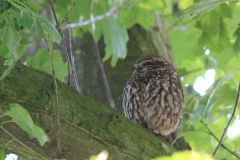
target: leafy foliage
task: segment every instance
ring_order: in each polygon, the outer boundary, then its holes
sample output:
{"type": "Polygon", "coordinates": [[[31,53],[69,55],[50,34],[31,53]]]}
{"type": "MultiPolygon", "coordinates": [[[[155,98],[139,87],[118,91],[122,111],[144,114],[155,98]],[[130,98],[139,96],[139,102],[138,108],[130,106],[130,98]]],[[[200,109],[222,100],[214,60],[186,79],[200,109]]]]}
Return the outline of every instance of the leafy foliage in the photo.
{"type": "Polygon", "coordinates": [[[191,16],[187,19],[189,20],[195,17],[196,16],[200,17],[209,12],[219,5],[228,1],[224,0],[209,0],[207,1],[200,1],[195,3],[191,6],[183,11],[182,11],[180,15],[185,15],[189,14],[191,16]]]}
{"type": "Polygon", "coordinates": [[[210,111],[217,100],[218,99],[217,92],[220,88],[221,85],[226,81],[232,78],[233,76],[233,72],[227,74],[223,77],[215,81],[209,88],[206,92],[206,94],[202,97],[198,95],[190,96],[188,96],[185,100],[185,106],[186,108],[184,110],[185,113],[195,113],[192,118],[191,121],[194,121],[199,119],[199,117],[202,121],[204,118],[208,118],[209,116],[210,111]]]}
{"type": "Polygon", "coordinates": [[[4,63],[5,66],[9,66],[9,68],[4,71],[0,78],[0,80],[7,76],[14,66],[19,57],[22,53],[26,47],[30,42],[26,40],[33,34],[27,34],[22,30],[25,28],[29,30],[32,30],[34,26],[38,37],[42,39],[46,38],[46,34],[50,36],[50,41],[60,43],[61,38],[57,31],[50,21],[43,17],[38,14],[38,10],[42,8],[41,6],[36,3],[32,1],[12,0],[1,2],[3,4],[3,8],[5,12],[1,12],[0,17],[0,50],[3,50],[4,52],[0,54],[2,56],[7,59],[4,63]]]}

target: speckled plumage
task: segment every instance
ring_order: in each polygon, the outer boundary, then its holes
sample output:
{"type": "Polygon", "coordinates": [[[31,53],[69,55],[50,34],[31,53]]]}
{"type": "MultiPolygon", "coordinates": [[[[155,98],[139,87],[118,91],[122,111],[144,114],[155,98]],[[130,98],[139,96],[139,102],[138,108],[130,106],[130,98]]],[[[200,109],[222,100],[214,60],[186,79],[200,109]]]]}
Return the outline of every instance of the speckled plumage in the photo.
{"type": "Polygon", "coordinates": [[[123,105],[125,116],[142,126],[147,128],[154,133],[160,137],[165,139],[168,143],[172,144],[176,141],[178,129],[181,124],[182,111],[184,107],[184,97],[182,89],[177,77],[177,74],[170,62],[165,59],[161,56],[152,54],[152,55],[143,56],[136,61],[135,65],[135,70],[132,76],[127,83],[124,89],[123,96],[123,105]]]}

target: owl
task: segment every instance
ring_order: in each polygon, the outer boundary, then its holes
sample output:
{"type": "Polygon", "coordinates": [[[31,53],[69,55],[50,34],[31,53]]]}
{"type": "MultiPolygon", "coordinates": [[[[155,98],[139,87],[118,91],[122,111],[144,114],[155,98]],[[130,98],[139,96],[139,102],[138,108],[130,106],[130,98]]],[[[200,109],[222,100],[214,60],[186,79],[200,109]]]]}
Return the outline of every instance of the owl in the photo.
{"type": "Polygon", "coordinates": [[[182,116],[182,111],[184,107],[184,97],[182,88],[178,80],[177,74],[172,65],[169,61],[160,56],[155,54],[144,56],[138,59],[137,60],[134,65],[135,69],[131,78],[127,82],[123,92],[123,107],[125,116],[154,133],[156,135],[166,140],[171,145],[177,140],[178,129],[181,124],[182,116]]]}

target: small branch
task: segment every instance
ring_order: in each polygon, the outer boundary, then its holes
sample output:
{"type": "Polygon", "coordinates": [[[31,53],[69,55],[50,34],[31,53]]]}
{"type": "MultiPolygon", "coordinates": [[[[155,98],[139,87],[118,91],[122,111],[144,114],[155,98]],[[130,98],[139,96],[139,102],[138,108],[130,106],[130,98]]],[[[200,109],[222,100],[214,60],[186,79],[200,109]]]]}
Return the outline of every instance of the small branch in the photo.
{"type": "Polygon", "coordinates": [[[48,159],[36,152],[32,149],[23,143],[14,136],[9,132],[1,125],[0,128],[7,134],[17,142],[21,145],[31,151],[29,152],[36,156],[40,157],[40,158],[45,160],[48,159]]]}
{"type": "MultiPolygon", "coordinates": [[[[205,121],[201,121],[201,122],[208,130],[211,136],[212,135],[219,143],[219,140],[213,133],[210,129],[206,124],[206,123],[203,122],[205,121]]],[[[221,144],[221,146],[233,155],[239,159],[240,159],[240,157],[235,153],[230,150],[223,144],[221,144]]]]}
{"type": "Polygon", "coordinates": [[[52,0],[50,1],[51,3],[52,11],[57,25],[57,29],[61,37],[64,48],[66,58],[68,65],[68,75],[67,84],[70,85],[70,62],[68,53],[65,41],[63,35],[59,26],[59,23],[57,19],[56,14],[52,0]]]}
{"type": "Polygon", "coordinates": [[[56,121],[57,131],[57,144],[59,156],[61,153],[60,138],[60,126],[59,113],[58,98],[57,82],[56,80],[54,66],[54,61],[53,46],[52,48],[53,44],[51,42],[47,42],[49,43],[49,49],[52,56],[52,70],[54,85],[55,89],[56,101],[56,115],[57,123],[56,121]]]}
{"type": "Polygon", "coordinates": [[[98,61],[100,69],[103,79],[105,87],[107,94],[108,100],[110,104],[110,105],[113,109],[115,107],[115,103],[112,97],[109,85],[107,79],[106,75],[102,61],[102,58],[101,60],[99,49],[97,44],[94,40],[94,45],[98,61]]]}
{"type": "Polygon", "coordinates": [[[71,13],[75,6],[75,2],[74,2],[72,7],[65,17],[61,23],[58,28],[58,30],[67,19],[70,13],[71,13]]]}
{"type": "Polygon", "coordinates": [[[114,109],[118,109],[117,108],[121,101],[122,97],[122,96],[123,95],[119,96],[117,103],[114,107],[114,109]]]}
{"type": "Polygon", "coordinates": [[[121,8],[125,5],[124,4],[128,2],[130,0],[126,0],[124,1],[117,7],[117,0],[115,0],[114,4],[113,5],[110,10],[106,13],[102,15],[96,16],[95,18],[88,20],[82,22],[76,23],[67,24],[67,26],[63,28],[65,29],[69,27],[71,28],[80,27],[95,23],[96,22],[104,19],[111,16],[115,13],[121,8]]]}
{"type": "Polygon", "coordinates": [[[240,89],[240,84],[239,82],[239,86],[236,100],[234,109],[231,117],[225,129],[224,130],[223,134],[215,151],[214,152],[212,157],[214,158],[215,155],[218,150],[219,147],[222,143],[222,141],[227,130],[231,122],[233,117],[234,117],[238,102],[239,97],[240,93],[239,95],[240,89]]]}
{"type": "Polygon", "coordinates": [[[193,73],[201,70],[211,66],[212,65],[207,65],[201,68],[196,69],[191,71],[186,72],[178,76],[180,77],[193,73]]]}
{"type": "MultiPolygon", "coordinates": [[[[70,28],[68,28],[69,34],[69,39],[70,51],[72,66],[72,71],[75,81],[78,92],[82,94],[82,92],[80,86],[78,82],[76,71],[74,60],[74,57],[72,51],[72,47],[71,36],[71,32],[70,28]]],[[[68,18],[66,19],[68,24],[69,24],[68,18]]]]}

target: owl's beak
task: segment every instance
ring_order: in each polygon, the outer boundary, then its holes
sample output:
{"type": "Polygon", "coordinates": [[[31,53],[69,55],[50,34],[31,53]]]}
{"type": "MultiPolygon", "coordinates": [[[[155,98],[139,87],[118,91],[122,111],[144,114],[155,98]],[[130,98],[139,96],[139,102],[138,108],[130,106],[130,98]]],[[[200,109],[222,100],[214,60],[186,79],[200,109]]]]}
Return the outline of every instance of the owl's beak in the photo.
{"type": "Polygon", "coordinates": [[[139,68],[138,69],[136,64],[134,64],[135,70],[135,72],[138,72],[139,68]]]}

